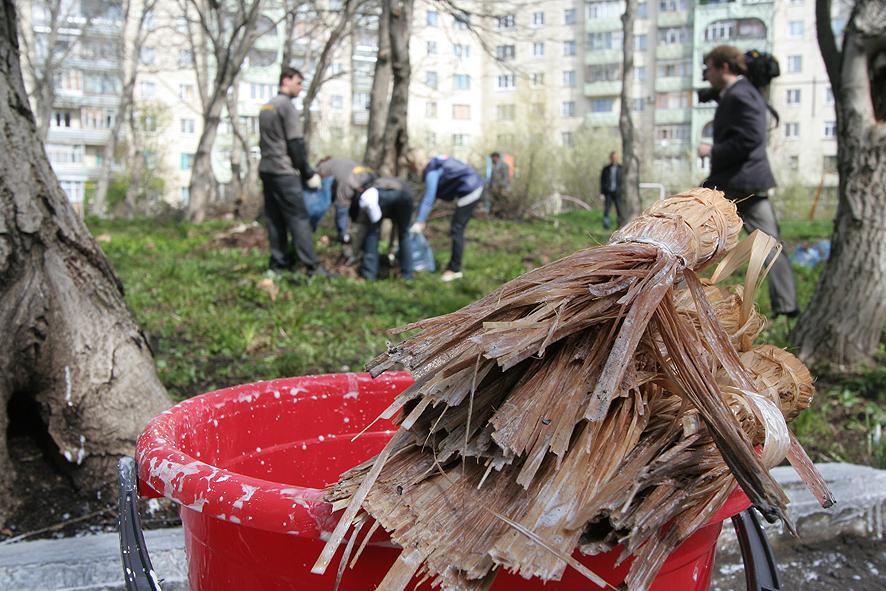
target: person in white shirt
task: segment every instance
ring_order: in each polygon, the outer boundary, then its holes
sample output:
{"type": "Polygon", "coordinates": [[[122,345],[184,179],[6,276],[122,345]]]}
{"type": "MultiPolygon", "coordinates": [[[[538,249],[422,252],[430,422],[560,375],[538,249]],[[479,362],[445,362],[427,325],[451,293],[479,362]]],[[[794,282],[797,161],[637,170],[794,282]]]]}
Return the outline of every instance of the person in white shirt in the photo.
{"type": "Polygon", "coordinates": [[[409,230],[413,212],[413,196],[407,185],[402,180],[391,177],[382,177],[377,179],[365,190],[361,192],[352,202],[350,213],[352,220],[356,222],[360,215],[365,215],[368,229],[362,243],[363,255],[360,271],[361,276],[368,280],[374,280],[378,277],[379,263],[379,255],[378,251],[382,219],[391,219],[398,232],[401,277],[405,280],[411,280],[413,276],[413,265],[409,230]]]}

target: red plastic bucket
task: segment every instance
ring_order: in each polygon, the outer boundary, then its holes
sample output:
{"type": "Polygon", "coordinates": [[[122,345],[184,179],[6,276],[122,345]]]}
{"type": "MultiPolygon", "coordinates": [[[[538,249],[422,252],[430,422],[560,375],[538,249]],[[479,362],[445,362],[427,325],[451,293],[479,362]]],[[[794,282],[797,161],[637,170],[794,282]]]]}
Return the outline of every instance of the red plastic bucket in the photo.
{"type": "MultiPolygon", "coordinates": [[[[350,439],[378,416],[395,396],[413,382],[408,373],[388,373],[373,381],[367,374],[337,374],[284,379],[224,389],[187,400],[153,419],[139,439],[136,456],[142,497],[165,496],[180,503],[189,563],[191,591],[273,591],[277,590],[320,591],[334,588],[338,558],[323,577],[309,573],[322,548],[324,538],[334,527],[338,519],[322,499],[322,487],[336,480],[341,472],[378,452],[392,434],[393,424],[380,421],[353,443],[350,439]]],[[[669,557],[653,584],[652,591],[705,590],[709,585],[716,544],[722,521],[750,506],[746,496],[738,490],[717,514],[669,557]]],[[[375,588],[400,552],[384,535],[377,535],[364,551],[354,569],[345,569],[340,589],[344,591],[364,591],[375,588]]],[[[546,584],[501,571],[492,589],[585,590],[596,586],[569,568],[561,581],[546,584]]],[[[575,557],[614,585],[624,580],[629,563],[614,567],[618,549],[605,555],[575,557]]],[[[427,582],[418,589],[430,589],[427,582]]]]}

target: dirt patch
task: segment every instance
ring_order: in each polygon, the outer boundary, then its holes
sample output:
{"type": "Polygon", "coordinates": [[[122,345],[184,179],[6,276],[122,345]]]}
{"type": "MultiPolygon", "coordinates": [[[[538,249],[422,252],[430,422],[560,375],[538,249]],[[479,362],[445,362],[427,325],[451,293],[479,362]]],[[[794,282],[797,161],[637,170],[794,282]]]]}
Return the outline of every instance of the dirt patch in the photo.
{"type": "MultiPolygon", "coordinates": [[[[11,539],[29,540],[68,537],[92,533],[116,531],[118,494],[116,481],[110,482],[99,491],[78,491],[70,478],[57,468],[52,458],[30,437],[17,436],[9,438],[8,443],[16,474],[15,487],[30,492],[25,501],[10,517],[0,532],[0,541],[11,539]]],[[[149,529],[180,525],[177,508],[165,499],[143,504],[141,512],[143,529],[149,529]]]]}
{"type": "MultiPolygon", "coordinates": [[[[813,544],[797,544],[774,550],[781,589],[797,591],[883,591],[886,574],[886,540],[881,540],[844,535],[833,539],[813,544]]],[[[732,591],[746,588],[744,568],[739,555],[717,556],[711,587],[711,591],[732,591]]]]}
{"type": "Polygon", "coordinates": [[[238,249],[248,249],[255,248],[267,250],[268,246],[267,232],[264,226],[256,222],[249,224],[241,224],[232,227],[218,234],[206,244],[205,249],[225,248],[238,249]]]}

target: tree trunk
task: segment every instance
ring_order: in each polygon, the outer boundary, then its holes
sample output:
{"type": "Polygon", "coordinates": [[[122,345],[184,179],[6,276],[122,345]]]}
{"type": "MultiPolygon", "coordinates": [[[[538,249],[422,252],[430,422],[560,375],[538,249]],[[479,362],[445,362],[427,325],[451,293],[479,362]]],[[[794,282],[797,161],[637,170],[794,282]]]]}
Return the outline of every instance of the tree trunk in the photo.
{"type": "Polygon", "coordinates": [[[133,452],[135,440],[147,421],[170,405],[164,389],[157,378],[149,346],[124,303],[121,284],[103,254],[69,204],[52,171],[37,134],[36,123],[26,97],[20,69],[13,0],[2,0],[0,7],[0,118],[5,149],[0,154],[0,323],[6,336],[0,344],[0,523],[28,492],[13,489],[15,462],[8,452],[6,435],[13,421],[32,420],[42,426],[56,456],[68,465],[75,484],[84,489],[95,489],[112,480],[116,458],[133,452]],[[9,408],[34,408],[33,416],[8,415],[9,408]]]}
{"type": "MultiPolygon", "coordinates": [[[[203,115],[204,126],[199,140],[192,167],[189,189],[188,219],[199,224],[205,219],[208,205],[215,197],[216,183],[211,163],[211,153],[217,133],[221,112],[225,98],[225,93],[217,91],[210,99],[206,110],[203,115]]],[[[216,83],[216,89],[228,88],[216,83]]]]}
{"type": "Polygon", "coordinates": [[[377,170],[381,167],[384,154],[383,145],[385,125],[387,119],[391,88],[392,76],[391,66],[390,21],[391,4],[389,0],[381,1],[382,11],[379,22],[377,57],[370,97],[370,105],[367,132],[367,139],[364,160],[366,164],[377,170]]]}
{"type": "Polygon", "coordinates": [[[834,93],[837,118],[839,191],[831,252],[812,300],[790,336],[802,359],[808,363],[826,363],[841,367],[851,367],[869,363],[878,347],[886,315],[886,170],[886,113],[880,100],[874,101],[875,93],[886,81],[886,7],[881,0],[857,0],[845,31],[842,51],[837,51],[830,27],[830,0],[819,0],[816,4],[819,40],[834,93]]]}
{"type": "Polygon", "coordinates": [[[406,149],[408,143],[407,120],[408,98],[411,70],[409,55],[409,40],[415,0],[400,0],[391,6],[390,15],[391,64],[393,78],[393,84],[389,109],[382,143],[384,152],[381,166],[377,168],[379,174],[395,176],[399,174],[400,157],[406,149]]]}
{"type": "Polygon", "coordinates": [[[622,211],[622,219],[617,220],[620,226],[638,216],[642,211],[639,183],[640,173],[640,161],[637,153],[638,147],[635,142],[635,129],[632,112],[633,94],[634,50],[634,25],[637,0],[626,0],[625,12],[622,17],[624,35],[623,44],[623,67],[621,101],[619,124],[622,141],[623,164],[621,189],[622,211]]]}

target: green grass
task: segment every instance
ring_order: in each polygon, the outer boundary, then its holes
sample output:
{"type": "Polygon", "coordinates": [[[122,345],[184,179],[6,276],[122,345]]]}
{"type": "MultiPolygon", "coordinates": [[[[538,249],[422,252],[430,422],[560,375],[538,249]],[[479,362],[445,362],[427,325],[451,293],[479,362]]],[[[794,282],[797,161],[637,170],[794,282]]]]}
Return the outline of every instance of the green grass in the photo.
{"type": "MultiPolygon", "coordinates": [[[[385,330],[416,320],[456,310],[522,273],[591,244],[605,243],[610,233],[602,229],[600,211],[574,211],[550,220],[523,222],[475,219],[469,224],[463,280],[447,284],[440,283],[438,274],[419,274],[410,285],[397,280],[364,281],[347,278],[309,280],[297,285],[278,281],[280,290],[275,299],[262,286],[268,253],[258,248],[222,248],[208,245],[213,238],[236,222],[213,222],[196,226],[183,223],[159,223],[152,220],[91,220],[89,225],[126,287],[126,299],[153,347],[160,377],[174,398],[181,399],[220,387],[278,377],[341,371],[358,371],[392,339],[385,330]]],[[[875,439],[876,427],[885,423],[886,371],[876,370],[852,376],[828,376],[820,383],[815,405],[795,421],[795,429],[817,460],[840,459],[886,466],[886,444],[875,439]]],[[[830,222],[783,222],[783,235],[790,253],[795,245],[830,236],[830,222]]],[[[448,219],[432,220],[429,233],[439,268],[446,264],[449,250],[448,219]]],[[[813,294],[821,269],[795,268],[800,306],[805,306],[813,294]]],[[[784,319],[770,324],[759,340],[786,347],[790,324],[784,319]]],[[[764,287],[757,296],[760,312],[769,315],[768,293],[764,287]]],[[[324,247],[316,240],[320,256],[332,256],[338,247],[324,247]]],[[[334,233],[330,227],[322,226],[317,235],[334,233]]]]}

